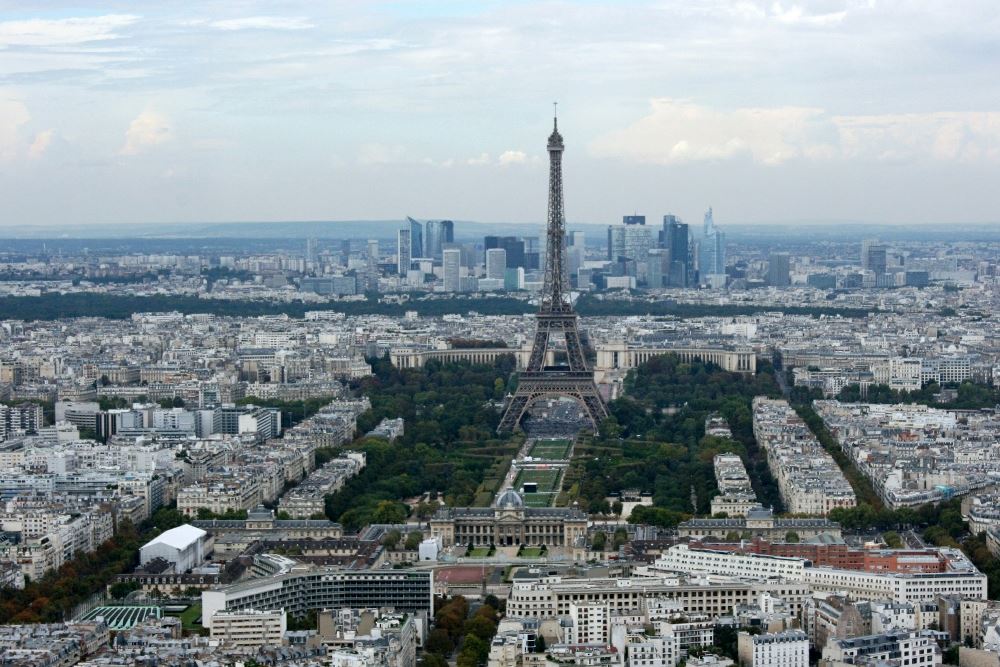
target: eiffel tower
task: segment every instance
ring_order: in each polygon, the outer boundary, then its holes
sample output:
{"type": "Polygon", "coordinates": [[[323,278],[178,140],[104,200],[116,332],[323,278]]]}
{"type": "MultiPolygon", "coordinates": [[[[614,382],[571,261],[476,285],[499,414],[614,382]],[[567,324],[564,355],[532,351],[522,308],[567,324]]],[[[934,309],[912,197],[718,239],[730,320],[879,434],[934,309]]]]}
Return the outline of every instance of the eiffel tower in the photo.
{"type": "Polygon", "coordinates": [[[554,116],[554,127],[547,144],[550,162],[547,227],[547,250],[543,290],[539,310],[536,316],[536,331],[529,361],[525,370],[520,375],[517,390],[509,400],[497,431],[511,431],[517,428],[529,406],[538,399],[563,396],[574,398],[584,407],[594,431],[608,415],[606,407],[596,387],[592,372],[588,369],[578,327],[578,317],[567,297],[568,289],[564,264],[565,224],[561,164],[564,145],[554,116]],[[545,366],[549,338],[554,334],[561,334],[565,340],[567,364],[562,366],[545,366]]]}

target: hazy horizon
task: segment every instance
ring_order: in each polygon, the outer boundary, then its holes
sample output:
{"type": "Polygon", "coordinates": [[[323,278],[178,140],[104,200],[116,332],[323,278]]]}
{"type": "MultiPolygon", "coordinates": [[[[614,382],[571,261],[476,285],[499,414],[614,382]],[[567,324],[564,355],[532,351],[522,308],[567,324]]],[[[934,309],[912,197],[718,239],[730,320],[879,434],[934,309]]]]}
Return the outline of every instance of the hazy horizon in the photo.
{"type": "Polygon", "coordinates": [[[394,220],[404,215],[539,225],[545,214],[547,168],[545,145],[557,99],[565,149],[566,216],[571,224],[608,224],[635,210],[655,220],[669,211],[696,225],[709,205],[720,224],[797,224],[960,225],[997,224],[1000,174],[1000,19],[994,3],[975,0],[938,5],[868,0],[658,2],[651,0],[564,2],[467,2],[276,3],[248,0],[237,3],[57,2],[0,4],[0,193],[5,203],[0,228],[107,225],[221,224],[242,222],[394,220]]]}

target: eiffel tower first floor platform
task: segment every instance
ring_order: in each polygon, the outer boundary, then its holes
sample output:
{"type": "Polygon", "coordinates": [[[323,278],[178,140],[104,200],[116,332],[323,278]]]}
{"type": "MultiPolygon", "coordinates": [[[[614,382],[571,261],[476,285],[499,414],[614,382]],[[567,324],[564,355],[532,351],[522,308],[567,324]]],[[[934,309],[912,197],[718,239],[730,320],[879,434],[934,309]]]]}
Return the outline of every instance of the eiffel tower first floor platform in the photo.
{"type": "Polygon", "coordinates": [[[540,399],[547,398],[566,397],[576,399],[584,409],[595,433],[601,422],[608,417],[607,409],[594,381],[593,373],[589,371],[554,370],[527,371],[520,373],[518,387],[508,403],[498,428],[498,432],[512,431],[517,428],[531,404],[540,399]]]}

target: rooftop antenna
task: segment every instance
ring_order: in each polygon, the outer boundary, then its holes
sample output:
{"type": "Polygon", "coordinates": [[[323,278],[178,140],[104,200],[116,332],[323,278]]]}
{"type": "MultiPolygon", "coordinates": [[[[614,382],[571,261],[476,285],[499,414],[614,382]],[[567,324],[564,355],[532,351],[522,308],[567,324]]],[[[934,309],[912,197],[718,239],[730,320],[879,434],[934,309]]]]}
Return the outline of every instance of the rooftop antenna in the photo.
{"type": "Polygon", "coordinates": [[[558,102],[553,101],[554,113],[554,128],[558,129],[557,128],[557,110],[558,102]]]}

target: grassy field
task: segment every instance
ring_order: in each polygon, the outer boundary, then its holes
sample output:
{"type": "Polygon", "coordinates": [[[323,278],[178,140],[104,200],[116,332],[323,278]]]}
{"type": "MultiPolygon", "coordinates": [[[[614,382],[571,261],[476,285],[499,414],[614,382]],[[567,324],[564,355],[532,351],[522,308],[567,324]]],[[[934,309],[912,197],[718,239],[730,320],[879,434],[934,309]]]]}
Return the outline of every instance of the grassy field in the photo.
{"type": "Polygon", "coordinates": [[[520,556],[526,558],[537,558],[542,555],[542,551],[540,547],[522,547],[519,553],[520,556]]]}
{"type": "Polygon", "coordinates": [[[522,496],[527,507],[541,508],[550,507],[556,494],[550,493],[527,493],[522,496]]]}
{"type": "Polygon", "coordinates": [[[488,547],[475,547],[467,552],[468,557],[480,558],[489,557],[491,549],[488,547]]]}
{"type": "Polygon", "coordinates": [[[525,482],[534,482],[538,484],[538,492],[521,494],[527,507],[548,507],[552,505],[560,489],[560,483],[561,469],[532,470],[526,469],[519,472],[514,484],[515,489],[520,490],[525,482]]]}
{"type": "Polygon", "coordinates": [[[537,483],[539,493],[553,493],[558,491],[561,471],[562,470],[554,468],[541,470],[533,469],[526,469],[519,471],[518,475],[514,483],[514,487],[519,490],[525,483],[537,483]]]}
{"type": "Polygon", "coordinates": [[[532,446],[529,454],[532,458],[551,459],[561,460],[567,458],[572,442],[564,439],[551,439],[549,440],[538,440],[532,446]]]}
{"type": "Polygon", "coordinates": [[[179,615],[184,629],[190,630],[200,627],[197,623],[201,615],[201,604],[196,604],[189,607],[179,615]]]}

